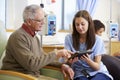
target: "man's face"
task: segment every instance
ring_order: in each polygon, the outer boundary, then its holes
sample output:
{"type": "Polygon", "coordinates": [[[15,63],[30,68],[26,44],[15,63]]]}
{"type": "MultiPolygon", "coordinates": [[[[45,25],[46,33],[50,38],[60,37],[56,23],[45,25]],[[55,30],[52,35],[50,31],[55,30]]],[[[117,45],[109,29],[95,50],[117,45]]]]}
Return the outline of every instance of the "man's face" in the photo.
{"type": "Polygon", "coordinates": [[[30,22],[31,26],[34,31],[41,31],[44,24],[44,12],[42,10],[38,10],[37,12],[37,16],[36,14],[35,19],[31,19],[30,22]]]}

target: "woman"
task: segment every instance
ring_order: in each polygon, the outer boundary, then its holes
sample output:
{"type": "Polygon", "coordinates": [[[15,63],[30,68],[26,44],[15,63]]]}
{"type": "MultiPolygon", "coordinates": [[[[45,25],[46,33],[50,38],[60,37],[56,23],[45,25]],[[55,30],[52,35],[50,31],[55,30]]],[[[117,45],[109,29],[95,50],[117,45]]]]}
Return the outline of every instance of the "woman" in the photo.
{"type": "Polygon", "coordinates": [[[101,62],[102,54],[106,53],[105,52],[104,43],[100,37],[96,35],[95,36],[94,25],[92,19],[89,13],[85,10],[80,10],[82,11],[77,12],[75,16],[74,15],[73,24],[73,30],[72,34],[68,34],[65,38],[65,48],[74,52],[75,53],[77,51],[82,51],[89,50],[89,49],[93,51],[92,54],[89,54],[81,56],[80,58],[76,57],[73,59],[68,60],[69,64],[71,64],[71,66],[75,74],[74,76],[74,80],[112,80],[112,76],[109,73],[105,65],[101,62]]]}

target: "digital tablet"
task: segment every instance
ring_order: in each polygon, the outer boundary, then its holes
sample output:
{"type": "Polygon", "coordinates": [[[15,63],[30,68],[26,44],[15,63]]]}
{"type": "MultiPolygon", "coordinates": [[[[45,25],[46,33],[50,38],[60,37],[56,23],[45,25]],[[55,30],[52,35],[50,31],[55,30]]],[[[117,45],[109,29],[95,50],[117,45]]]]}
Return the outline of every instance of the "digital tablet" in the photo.
{"type": "Polygon", "coordinates": [[[77,51],[73,54],[71,56],[68,60],[73,59],[76,57],[80,58],[82,55],[90,54],[94,51],[90,50],[85,50],[87,51],[77,51]]]}

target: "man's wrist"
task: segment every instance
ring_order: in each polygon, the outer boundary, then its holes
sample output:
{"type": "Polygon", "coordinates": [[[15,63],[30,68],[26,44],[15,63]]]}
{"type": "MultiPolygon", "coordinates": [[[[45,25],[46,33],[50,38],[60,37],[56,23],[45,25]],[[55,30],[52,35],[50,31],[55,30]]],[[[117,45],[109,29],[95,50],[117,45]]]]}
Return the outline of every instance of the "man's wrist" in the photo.
{"type": "Polygon", "coordinates": [[[63,64],[61,65],[67,68],[70,66],[66,64],[63,64]]]}
{"type": "Polygon", "coordinates": [[[54,49],[55,54],[57,55],[58,54],[58,50],[56,49],[54,49]]]}

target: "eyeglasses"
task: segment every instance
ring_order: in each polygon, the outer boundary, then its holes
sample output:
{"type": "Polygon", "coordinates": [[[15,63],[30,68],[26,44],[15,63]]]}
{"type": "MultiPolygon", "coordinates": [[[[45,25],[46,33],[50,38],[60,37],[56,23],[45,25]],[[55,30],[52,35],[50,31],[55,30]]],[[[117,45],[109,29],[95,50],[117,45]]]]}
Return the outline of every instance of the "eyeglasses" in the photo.
{"type": "Polygon", "coordinates": [[[43,19],[38,20],[34,19],[31,20],[35,21],[40,23],[43,22],[44,22],[44,17],[43,19]]]}

